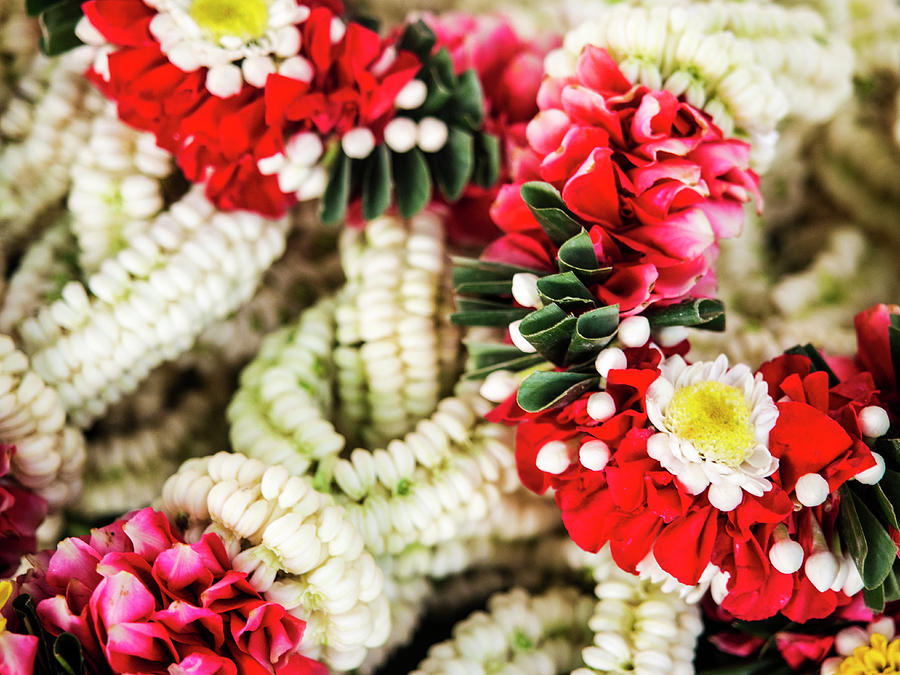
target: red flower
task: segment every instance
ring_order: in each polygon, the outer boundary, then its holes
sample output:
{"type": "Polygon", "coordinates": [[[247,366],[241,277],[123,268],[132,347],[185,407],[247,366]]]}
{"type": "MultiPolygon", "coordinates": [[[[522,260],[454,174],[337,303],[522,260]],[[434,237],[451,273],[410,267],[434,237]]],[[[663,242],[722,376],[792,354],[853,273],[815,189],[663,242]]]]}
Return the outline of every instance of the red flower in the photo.
{"type": "Polygon", "coordinates": [[[738,235],[742,222],[742,204],[755,196],[758,201],[758,179],[749,168],[749,145],[726,138],[705,114],[667,92],[629,84],[606,51],[588,45],[578,60],[576,75],[567,79],[546,79],[537,97],[541,111],[528,126],[528,138],[534,159],[518,161],[515,184],[501,191],[491,213],[504,232],[533,232],[538,225],[524,207],[517,190],[527,180],[544,180],[560,190],[565,205],[588,224],[600,262],[613,266],[613,275],[597,289],[598,297],[606,303],[618,302],[623,314],[635,314],[654,302],[671,302],[708,292],[717,239],[738,235]]]}
{"type": "Polygon", "coordinates": [[[226,675],[280,673],[326,674],[325,667],[296,653],[306,623],[276,604],[265,600],[252,588],[245,573],[233,570],[221,539],[213,533],[206,534],[195,544],[187,545],[172,529],[164,515],[147,508],[85,537],[63,540],[56,551],[37,556],[35,568],[19,580],[19,591],[31,594],[44,630],[55,636],[67,631],[77,636],[92,672],[149,673],[195,672],[226,675]]]}
{"type": "Polygon", "coordinates": [[[282,193],[276,177],[260,173],[257,162],[284,150],[285,141],[301,131],[313,129],[326,138],[359,126],[369,127],[378,138],[393,114],[395,97],[422,66],[412,53],[396,51],[393,45],[362,25],[350,22],[341,40],[331,41],[331,27],[340,3],[314,3],[312,13],[301,25],[302,38],[298,54],[313,66],[313,79],[309,82],[271,73],[263,89],[244,83],[238,93],[223,99],[211,94],[206,86],[207,67],[186,73],[171,63],[148,28],[156,12],[139,0],[89,0],[83,5],[86,18],[114,49],[106,56],[106,66],[87,73],[104,95],[116,102],[120,119],[132,126],[154,134],[160,146],[172,153],[189,181],[207,183],[207,197],[223,210],[248,209],[274,218],[282,215],[298,200],[295,193],[282,193]]]}
{"type": "Polygon", "coordinates": [[[879,304],[858,314],[855,318],[855,323],[858,345],[856,360],[860,368],[872,375],[885,400],[896,414],[898,407],[898,386],[895,369],[898,365],[893,363],[890,345],[889,329],[891,324],[891,316],[900,315],[900,306],[879,304]]]}
{"type": "Polygon", "coordinates": [[[15,451],[15,446],[0,444],[0,578],[8,577],[16,571],[23,555],[34,552],[37,547],[36,531],[47,514],[47,503],[42,497],[16,483],[8,476],[11,458],[15,451]]]}

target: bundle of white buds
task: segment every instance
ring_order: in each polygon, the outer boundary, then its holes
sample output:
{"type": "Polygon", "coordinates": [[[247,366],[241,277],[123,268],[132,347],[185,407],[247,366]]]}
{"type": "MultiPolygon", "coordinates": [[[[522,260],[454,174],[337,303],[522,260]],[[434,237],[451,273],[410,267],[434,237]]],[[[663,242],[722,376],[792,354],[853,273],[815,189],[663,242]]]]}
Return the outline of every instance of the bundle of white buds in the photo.
{"type": "Polygon", "coordinates": [[[283,466],[271,466],[239,454],[221,453],[188,461],[165,483],[159,507],[176,523],[186,522],[186,539],[194,542],[207,530],[222,536],[236,569],[248,573],[254,589],[307,622],[300,648],[305,655],[321,659],[336,670],[352,670],[364,660],[367,649],[385,644],[391,629],[388,600],[384,592],[382,573],[343,510],[328,496],[314,490],[302,477],[291,477],[283,466]]]}
{"type": "Polygon", "coordinates": [[[156,217],[146,233],[136,236],[113,258],[107,259],[85,284],[72,280],[62,288],[61,297],[21,323],[18,330],[36,371],[56,390],[72,422],[85,427],[126,394],[134,390],[153,368],[186,352],[205,328],[221,319],[250,298],[268,266],[284,251],[287,219],[273,221],[248,212],[218,213],[203,194],[203,186],[196,186],[167,210],[156,217]]]}

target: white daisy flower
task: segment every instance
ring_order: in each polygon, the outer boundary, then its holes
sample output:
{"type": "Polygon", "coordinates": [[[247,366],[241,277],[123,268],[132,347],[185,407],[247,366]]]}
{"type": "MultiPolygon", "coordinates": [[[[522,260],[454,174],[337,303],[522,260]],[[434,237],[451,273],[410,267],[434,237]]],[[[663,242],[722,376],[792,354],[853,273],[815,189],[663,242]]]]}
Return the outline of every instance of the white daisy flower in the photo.
{"type": "MultiPolygon", "coordinates": [[[[293,77],[297,71],[295,60],[303,58],[297,55],[301,44],[301,33],[297,26],[308,18],[311,9],[295,0],[146,0],[146,4],[159,11],[150,24],[150,31],[159,42],[161,49],[175,66],[186,72],[192,72],[202,67],[209,68],[205,84],[212,94],[224,98],[238,93],[244,81],[253,86],[263,87],[269,74],[277,72],[293,77]]],[[[311,71],[311,66],[300,71],[311,71]]]]}
{"type": "Polygon", "coordinates": [[[660,365],[661,375],[646,392],[647,416],[659,432],[647,441],[648,454],[674,475],[691,494],[700,494],[709,487],[708,499],[718,510],[731,511],[741,503],[744,491],[759,497],[773,485],[767,478],[778,469],[778,460],[769,453],[768,437],[777,420],[778,410],[761,375],[754,376],[750,368],[742,364],[729,368],[727,356],[721,355],[713,362],[699,362],[689,366],[679,355],[669,358],[660,365]]]}

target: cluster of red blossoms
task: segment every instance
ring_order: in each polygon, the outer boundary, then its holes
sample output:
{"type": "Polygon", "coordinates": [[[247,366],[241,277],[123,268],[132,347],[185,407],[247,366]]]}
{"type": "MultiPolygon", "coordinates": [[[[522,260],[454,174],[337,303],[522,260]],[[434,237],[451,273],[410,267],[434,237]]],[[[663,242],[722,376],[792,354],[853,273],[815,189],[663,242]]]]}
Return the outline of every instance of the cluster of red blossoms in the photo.
{"type": "Polygon", "coordinates": [[[741,229],[743,204],[754,197],[759,202],[758,177],[749,168],[749,144],[725,137],[706,114],[669,93],[629,83],[607,51],[588,45],[579,57],[575,74],[568,78],[545,78],[536,97],[540,112],[526,127],[530,146],[512,157],[513,182],[504,186],[492,208],[492,218],[505,234],[485,251],[483,259],[556,272],[556,250],[543,233],[520,195],[521,187],[527,181],[546,181],[559,190],[566,207],[583,221],[590,234],[601,266],[612,266],[611,276],[592,290],[604,304],[619,304],[622,315],[637,314],[652,303],[670,303],[689,297],[709,297],[715,286],[713,267],[719,238],[735,236],[741,229]]]}
{"type": "Polygon", "coordinates": [[[206,66],[187,73],[172,64],[149,27],[157,11],[140,0],[90,0],[82,7],[88,22],[109,43],[103,52],[104,68],[93,67],[88,75],[106,97],[116,102],[120,118],[130,126],[155,134],[158,145],[171,153],[189,181],[206,183],[208,198],[222,210],[246,209],[277,218],[298,200],[295,194],[281,191],[277,177],[260,173],[259,161],[285,151],[286,144],[295,134],[310,130],[326,139],[359,127],[368,128],[379,140],[387,123],[393,117],[397,95],[414,77],[422,65],[412,53],[397,50],[393,43],[358,23],[349,23],[339,39],[334,39],[333,27],[341,6],[317,0],[305,4],[312,10],[301,24],[297,54],[309,69],[304,79],[271,72],[263,89],[244,82],[236,94],[223,98],[213,95],[206,86],[206,66]]]}
{"type": "MultiPolygon", "coordinates": [[[[265,601],[251,585],[245,573],[234,570],[221,538],[209,532],[193,545],[183,542],[164,515],[147,508],[83,537],[63,540],[55,551],[46,551],[33,557],[34,567],[17,581],[16,594],[27,593],[35,605],[41,628],[53,637],[68,631],[79,641],[89,673],[192,673],[214,675],[264,675],[269,674],[326,675],[325,666],[296,652],[306,624],[276,603],[265,601]]],[[[38,646],[38,637],[20,635],[19,622],[6,605],[3,610],[9,623],[4,635],[10,648],[0,655],[0,670],[31,675],[38,646]]]]}
{"type": "Polygon", "coordinates": [[[651,344],[626,350],[627,367],[609,370],[605,390],[615,404],[599,420],[589,414],[591,392],[562,407],[535,413],[523,412],[512,396],[490,414],[490,419],[516,425],[516,456],[520,476],[525,485],[539,494],[551,488],[571,538],[584,549],[595,552],[607,543],[619,567],[634,573],[659,569],[689,587],[711,581],[714,600],[731,616],[748,620],[764,619],[780,612],[797,623],[829,616],[861,590],[862,583],[845,549],[835,548],[836,522],[841,504],[837,490],[849,479],[878,471],[884,465],[863,439],[873,435],[871,423],[863,419],[873,411],[884,416],[885,401],[896,395],[887,331],[889,309],[880,305],[857,317],[859,356],[855,359],[827,359],[836,383],[804,354],[785,354],[762,365],[757,371],[778,411],[767,440],[768,450],[776,460],[770,488],[759,496],[744,492],[736,508],[725,512],[711,505],[707,491],[692,490],[650,455],[647,441],[659,431],[648,418],[648,391],[661,376],[662,358],[686,351],[686,342],[664,353],[651,344]],[[569,450],[569,465],[542,471],[539,454],[551,441],[562,441],[569,450]],[[780,552],[772,549],[786,541],[803,549],[791,571],[775,569],[780,552]],[[585,461],[577,449],[592,441],[601,441],[608,450],[605,462],[585,461]],[[802,477],[811,475],[822,484],[822,495],[813,506],[798,485],[802,477]]]}

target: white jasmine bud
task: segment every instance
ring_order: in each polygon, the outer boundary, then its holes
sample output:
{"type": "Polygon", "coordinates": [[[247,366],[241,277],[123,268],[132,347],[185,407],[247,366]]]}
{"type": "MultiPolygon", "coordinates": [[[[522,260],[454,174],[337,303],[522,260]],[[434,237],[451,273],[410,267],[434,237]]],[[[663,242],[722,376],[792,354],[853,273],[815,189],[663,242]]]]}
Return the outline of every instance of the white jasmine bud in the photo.
{"type": "Polygon", "coordinates": [[[422,150],[429,153],[437,152],[446,145],[449,135],[449,130],[446,124],[440,119],[433,117],[425,117],[419,122],[417,143],[422,150]]]}
{"type": "Polygon", "coordinates": [[[878,406],[869,406],[860,410],[859,417],[859,421],[862,433],[865,437],[876,438],[882,436],[887,432],[890,426],[890,420],[886,411],[882,408],[878,406]]]}
{"type": "Polygon", "coordinates": [[[374,149],[376,144],[376,140],[374,135],[370,129],[363,127],[358,127],[347,132],[341,139],[341,145],[344,152],[347,156],[356,159],[362,159],[368,157],[374,149]]]}
{"type": "Polygon", "coordinates": [[[489,401],[499,403],[505,400],[517,390],[519,381],[515,374],[510,371],[504,370],[499,370],[491,373],[486,377],[480,389],[480,395],[489,401]]]}
{"type": "Polygon", "coordinates": [[[536,460],[536,467],[542,471],[553,474],[559,474],[566,470],[571,463],[568,445],[562,441],[551,441],[542,446],[537,455],[536,460]]]}
{"type": "Polygon", "coordinates": [[[515,301],[524,307],[538,308],[542,306],[540,295],[537,288],[538,276],[531,273],[516,273],[512,279],[512,294],[515,301]]]}
{"type": "Polygon", "coordinates": [[[401,109],[412,110],[420,107],[425,101],[428,93],[426,84],[421,80],[413,79],[400,91],[395,100],[395,105],[401,109]]]}
{"type": "Polygon", "coordinates": [[[588,397],[586,412],[593,419],[599,422],[603,422],[608,420],[615,414],[616,410],[615,401],[609,393],[605,392],[597,392],[588,397]]]}
{"type": "Polygon", "coordinates": [[[614,347],[602,350],[597,356],[595,362],[596,369],[601,376],[607,377],[610,370],[617,369],[623,369],[627,367],[627,359],[624,353],[621,349],[614,347]]]}
{"type": "Polygon", "coordinates": [[[817,506],[823,503],[831,492],[826,479],[819,474],[815,473],[807,473],[800,477],[797,482],[795,488],[795,493],[799,502],[803,505],[809,507],[817,506]]]}
{"type": "Polygon", "coordinates": [[[885,471],[885,463],[883,457],[878,453],[872,451],[872,455],[876,463],[876,465],[857,474],[856,473],[855,479],[861,483],[869,485],[877,484],[883,476],[885,471]]]}
{"type": "Polygon", "coordinates": [[[619,324],[618,333],[619,342],[626,347],[639,347],[645,344],[650,338],[650,325],[648,319],[642,316],[633,316],[625,319],[619,324]]]}
{"type": "Polygon", "coordinates": [[[839,563],[836,557],[830,551],[826,550],[811,555],[806,561],[804,567],[804,571],[807,577],[816,589],[823,592],[829,589],[834,582],[839,570],[839,563]]]}
{"type": "Polygon", "coordinates": [[[610,450],[607,444],[601,440],[595,439],[582,444],[579,450],[579,462],[586,468],[592,471],[599,471],[604,469],[610,458],[610,450]]]}
{"type": "Polygon", "coordinates": [[[527,353],[534,353],[538,350],[534,346],[523,337],[520,331],[521,320],[512,322],[509,326],[509,331],[512,342],[520,351],[527,353]]]}

